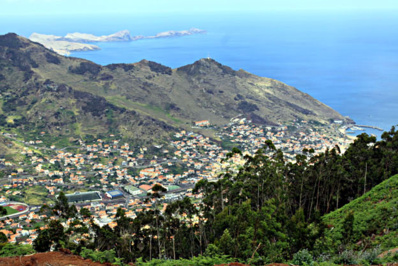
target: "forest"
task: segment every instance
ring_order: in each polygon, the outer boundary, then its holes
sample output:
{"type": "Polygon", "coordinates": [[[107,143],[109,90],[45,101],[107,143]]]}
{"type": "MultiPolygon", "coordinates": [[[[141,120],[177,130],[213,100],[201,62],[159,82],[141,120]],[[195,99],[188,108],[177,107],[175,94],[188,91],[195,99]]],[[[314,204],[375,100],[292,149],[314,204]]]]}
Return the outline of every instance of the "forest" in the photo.
{"type": "MultiPolygon", "coordinates": [[[[380,251],[380,243],[372,242],[375,236],[384,234],[387,229],[396,236],[397,223],[385,224],[390,216],[397,221],[397,210],[388,210],[389,216],[380,216],[373,227],[358,229],[354,209],[343,214],[336,214],[332,225],[327,217],[343,206],[362,196],[370,198],[372,194],[366,194],[374,187],[398,173],[398,132],[394,127],[389,131],[383,133],[381,139],[362,133],[343,154],[338,146],[316,155],[310,149],[296,155],[296,162],[286,162],[282,151],[276,149],[272,142],[268,141],[252,156],[244,155],[245,164],[238,168],[233,167],[220,174],[217,183],[203,179],[196,184],[193,193],[202,195],[203,199],[197,203],[188,198],[173,202],[162,212],[159,203],[165,190],[161,185],[155,185],[147,200],[154,203],[152,210],[139,212],[135,219],[127,218],[123,209],[118,209],[116,216],[117,226],[112,229],[107,225],[100,227],[94,223],[89,210],[83,208],[78,212],[74,205],[70,206],[62,191],[54,207],[43,206],[41,211],[55,214],[59,219],[48,221],[46,229],[41,230],[32,247],[39,253],[54,249],[68,249],[77,254],[99,261],[120,264],[134,262],[140,265],[163,265],[184,265],[183,261],[200,259],[208,262],[192,265],[212,265],[218,262],[238,261],[254,265],[289,261],[301,265],[325,261],[348,264],[353,261],[354,254],[362,253],[362,263],[375,263],[378,259],[374,250],[380,251]],[[61,223],[71,217],[72,221],[67,229],[61,223]],[[90,219],[88,223],[82,221],[90,219]]],[[[233,148],[225,158],[226,162],[235,156],[244,156],[239,149],[233,148]]],[[[392,241],[387,245],[382,245],[383,251],[398,246],[398,241],[392,241]]],[[[396,186],[388,189],[396,196],[396,186]]],[[[397,261],[398,257],[396,253],[391,259],[397,261]]]]}

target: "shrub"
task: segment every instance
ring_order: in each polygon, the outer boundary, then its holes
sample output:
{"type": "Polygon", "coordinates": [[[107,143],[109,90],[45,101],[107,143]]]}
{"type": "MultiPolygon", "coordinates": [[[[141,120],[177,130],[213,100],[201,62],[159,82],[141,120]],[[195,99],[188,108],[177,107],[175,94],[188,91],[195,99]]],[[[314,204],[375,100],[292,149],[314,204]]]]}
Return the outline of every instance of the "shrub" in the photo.
{"type": "Polygon", "coordinates": [[[96,251],[83,247],[80,253],[80,256],[86,259],[90,259],[93,261],[97,261],[101,263],[109,262],[111,263],[115,262],[116,254],[115,250],[114,249],[102,251],[96,251]]]}
{"type": "Polygon", "coordinates": [[[377,257],[380,253],[380,247],[376,247],[376,248],[370,250],[364,251],[361,255],[361,263],[369,262],[367,263],[371,264],[374,264],[376,262],[377,258],[377,257]]]}
{"type": "Polygon", "coordinates": [[[353,264],[357,264],[357,258],[355,254],[352,250],[344,250],[335,260],[334,262],[338,264],[349,264],[349,265],[353,264]]]}
{"type": "Polygon", "coordinates": [[[292,264],[297,265],[312,265],[314,264],[312,255],[310,253],[307,249],[303,249],[294,254],[292,262],[292,264]]]}

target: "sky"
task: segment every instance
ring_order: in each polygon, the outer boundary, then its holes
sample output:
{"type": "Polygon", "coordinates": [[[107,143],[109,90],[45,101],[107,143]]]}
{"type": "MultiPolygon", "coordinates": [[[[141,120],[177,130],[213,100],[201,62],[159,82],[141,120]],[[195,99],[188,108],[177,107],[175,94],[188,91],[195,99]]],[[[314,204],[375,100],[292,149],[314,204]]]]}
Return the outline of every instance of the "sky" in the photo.
{"type": "Polygon", "coordinates": [[[96,14],[112,14],[163,13],[190,12],[188,13],[205,12],[242,12],[282,10],[368,10],[384,9],[393,10],[398,8],[398,0],[0,0],[0,15],[7,16],[46,15],[63,15],[96,14]]]}

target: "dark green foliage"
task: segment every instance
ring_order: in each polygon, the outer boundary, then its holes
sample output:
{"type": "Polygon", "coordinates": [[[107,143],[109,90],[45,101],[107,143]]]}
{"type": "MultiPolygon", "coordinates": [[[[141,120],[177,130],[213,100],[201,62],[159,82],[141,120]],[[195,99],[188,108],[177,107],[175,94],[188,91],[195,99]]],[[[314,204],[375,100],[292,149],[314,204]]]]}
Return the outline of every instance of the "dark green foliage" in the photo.
{"type": "Polygon", "coordinates": [[[113,76],[109,74],[104,73],[100,75],[99,79],[103,81],[108,81],[113,79],[113,76]]]}
{"type": "Polygon", "coordinates": [[[0,115],[0,126],[6,126],[7,122],[6,118],[8,118],[4,115],[0,115]]]}
{"type": "Polygon", "coordinates": [[[310,253],[307,249],[304,249],[294,254],[292,262],[292,264],[297,265],[301,265],[310,266],[314,264],[312,255],[310,253]]]}
{"type": "Polygon", "coordinates": [[[87,218],[91,217],[92,214],[91,213],[88,209],[84,208],[81,208],[80,211],[80,215],[85,218],[87,218]]]}
{"type": "Polygon", "coordinates": [[[0,35],[0,46],[2,46],[12,48],[21,48],[26,47],[26,44],[19,40],[17,35],[14,33],[9,33],[5,35],[0,35]]]}
{"type": "Polygon", "coordinates": [[[55,54],[50,53],[46,53],[45,56],[48,63],[57,64],[57,65],[60,64],[61,61],[60,60],[55,54]]]}
{"type": "Polygon", "coordinates": [[[0,250],[0,257],[4,257],[19,256],[27,255],[35,253],[35,251],[32,246],[33,245],[23,245],[7,243],[7,244],[3,246],[0,250]]]}
{"type": "Polygon", "coordinates": [[[7,209],[2,206],[0,206],[0,216],[3,216],[7,214],[7,209]]]}
{"type": "Polygon", "coordinates": [[[346,243],[348,243],[354,240],[353,238],[354,232],[354,215],[353,211],[352,211],[348,213],[343,222],[343,229],[342,227],[344,234],[343,241],[346,243]]]}
{"type": "Polygon", "coordinates": [[[0,244],[3,244],[8,242],[8,239],[6,235],[2,232],[0,232],[0,244]]]}
{"type": "Polygon", "coordinates": [[[48,229],[40,230],[38,235],[36,239],[34,240],[33,245],[34,249],[38,252],[44,252],[49,251],[53,245],[56,250],[60,248],[62,243],[66,243],[67,237],[64,231],[64,228],[61,224],[59,220],[51,220],[48,225],[48,229]]]}
{"type": "Polygon", "coordinates": [[[146,262],[144,262],[142,258],[138,259],[135,265],[140,266],[184,266],[188,265],[201,266],[211,266],[215,265],[226,264],[236,262],[236,259],[228,257],[229,256],[224,255],[220,256],[221,255],[211,256],[203,256],[199,255],[188,259],[170,260],[164,260],[154,259],[150,261],[146,262]]]}
{"type": "Polygon", "coordinates": [[[286,102],[286,105],[290,107],[296,111],[297,112],[301,113],[305,115],[314,115],[314,113],[312,111],[305,108],[303,108],[295,104],[288,102],[286,102]]]}
{"type": "Polygon", "coordinates": [[[223,234],[220,239],[218,246],[220,251],[225,255],[232,255],[234,250],[234,241],[230,234],[228,229],[225,229],[223,234]]]}
{"type": "Polygon", "coordinates": [[[61,217],[66,218],[73,218],[76,216],[77,212],[76,206],[74,205],[69,206],[68,200],[64,193],[64,192],[61,191],[56,199],[55,205],[54,205],[53,209],[53,213],[61,217]]]}
{"type": "Polygon", "coordinates": [[[88,112],[95,116],[102,116],[109,109],[117,111],[122,111],[122,109],[116,107],[111,104],[108,103],[104,98],[97,96],[94,95],[90,93],[78,91],[74,91],[74,97],[81,100],[85,102],[85,105],[81,108],[86,112],[88,112]]]}
{"type": "Polygon", "coordinates": [[[258,106],[256,104],[250,103],[246,101],[241,101],[238,106],[239,109],[245,113],[248,113],[253,112],[259,110],[258,106]]]}
{"type": "Polygon", "coordinates": [[[95,261],[103,263],[108,262],[112,263],[115,262],[115,258],[116,258],[115,254],[115,250],[113,249],[102,251],[88,249],[84,247],[83,247],[80,253],[80,256],[84,257],[82,258],[90,259],[93,261],[95,261]]]}
{"type": "Polygon", "coordinates": [[[149,67],[151,70],[152,71],[157,73],[171,75],[172,73],[172,69],[169,67],[164,66],[155,62],[149,61],[147,63],[149,67]]]}
{"type": "Polygon", "coordinates": [[[89,73],[93,75],[97,75],[101,70],[101,66],[91,62],[87,61],[86,62],[82,62],[76,67],[70,67],[69,70],[71,73],[80,75],[84,75],[85,73],[89,73]]]}
{"type": "Polygon", "coordinates": [[[347,265],[357,264],[357,257],[354,251],[352,250],[344,250],[335,260],[334,262],[338,264],[349,264],[347,265]]]}
{"type": "Polygon", "coordinates": [[[110,65],[106,65],[105,67],[110,69],[111,70],[117,70],[115,69],[120,68],[122,69],[126,72],[127,72],[134,69],[134,65],[132,64],[108,64],[110,65]]]}
{"type": "Polygon", "coordinates": [[[7,98],[6,98],[3,104],[3,105],[2,109],[7,112],[14,111],[16,111],[17,103],[17,98],[15,97],[9,97],[7,98]]]}

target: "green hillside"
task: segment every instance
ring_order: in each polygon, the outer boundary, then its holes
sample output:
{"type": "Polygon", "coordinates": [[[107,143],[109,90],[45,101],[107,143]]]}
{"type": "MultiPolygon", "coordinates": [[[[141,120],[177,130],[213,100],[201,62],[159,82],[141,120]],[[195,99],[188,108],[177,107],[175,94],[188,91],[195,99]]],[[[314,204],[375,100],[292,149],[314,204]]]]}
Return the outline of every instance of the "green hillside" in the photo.
{"type": "Polygon", "coordinates": [[[398,175],[395,175],[381,183],[362,196],[352,201],[341,208],[324,216],[324,221],[334,228],[328,231],[328,235],[333,239],[335,245],[347,243],[347,245],[355,249],[360,249],[380,246],[382,251],[398,247],[398,175]],[[354,220],[350,229],[349,213],[353,214],[354,220]]]}

